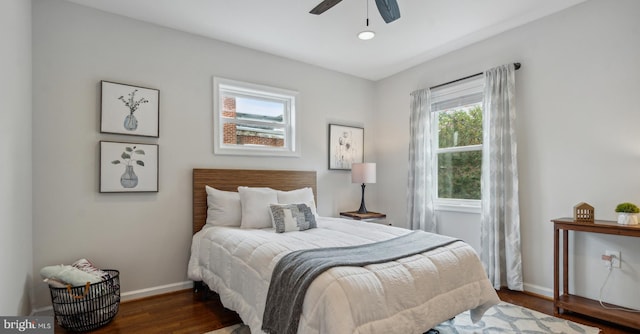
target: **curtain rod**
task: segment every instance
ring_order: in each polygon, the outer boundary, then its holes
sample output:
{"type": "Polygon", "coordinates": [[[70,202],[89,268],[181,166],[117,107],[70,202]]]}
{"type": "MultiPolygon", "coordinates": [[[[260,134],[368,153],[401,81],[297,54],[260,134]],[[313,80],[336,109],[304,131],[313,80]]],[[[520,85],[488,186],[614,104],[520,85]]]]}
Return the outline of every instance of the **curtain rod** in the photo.
{"type": "MultiPolygon", "coordinates": [[[[457,82],[471,78],[478,76],[483,74],[485,72],[481,72],[476,74],[465,77],[451,81],[445,83],[430,87],[429,89],[434,89],[440,87],[457,82]]],[[[515,70],[518,70],[521,66],[521,64],[517,62],[515,63],[514,64],[515,70]]]]}

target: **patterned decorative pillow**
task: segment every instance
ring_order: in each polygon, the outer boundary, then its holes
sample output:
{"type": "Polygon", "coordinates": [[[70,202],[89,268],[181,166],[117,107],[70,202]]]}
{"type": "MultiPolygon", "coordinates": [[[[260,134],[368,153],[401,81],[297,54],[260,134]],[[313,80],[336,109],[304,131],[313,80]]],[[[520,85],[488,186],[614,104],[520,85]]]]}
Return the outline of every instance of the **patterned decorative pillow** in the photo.
{"type": "Polygon", "coordinates": [[[276,233],[281,233],[295,231],[302,231],[317,227],[315,216],[309,206],[305,204],[287,204],[283,205],[279,204],[272,204],[270,207],[271,217],[276,233]]]}

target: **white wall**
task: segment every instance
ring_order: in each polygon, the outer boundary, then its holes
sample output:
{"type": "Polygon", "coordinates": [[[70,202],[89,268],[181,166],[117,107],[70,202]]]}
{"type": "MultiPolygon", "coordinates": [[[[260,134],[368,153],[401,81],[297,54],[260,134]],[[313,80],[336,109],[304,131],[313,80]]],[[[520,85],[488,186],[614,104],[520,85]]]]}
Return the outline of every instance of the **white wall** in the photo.
{"type": "Polygon", "coordinates": [[[30,298],[32,269],[32,153],[31,124],[32,120],[31,85],[32,81],[31,62],[31,2],[23,0],[8,0],[0,2],[0,62],[0,224],[0,244],[2,248],[0,255],[0,296],[0,315],[28,315],[31,308],[30,298]]]}
{"type": "MultiPolygon", "coordinates": [[[[614,208],[617,203],[625,201],[640,203],[640,111],[637,98],[640,87],[640,21],[636,18],[640,10],[640,2],[633,0],[592,0],[554,15],[518,28],[423,64],[376,83],[377,125],[384,128],[375,139],[378,159],[378,187],[387,191],[377,193],[378,201],[394,222],[405,221],[409,116],[409,92],[476,73],[495,66],[512,62],[522,62],[522,68],[516,73],[517,119],[520,184],[521,225],[524,278],[527,290],[550,295],[553,287],[553,231],[550,219],[571,215],[573,204],[584,201],[594,205],[597,219],[615,219],[614,208]]],[[[633,238],[583,234],[575,238],[572,284],[579,295],[596,298],[607,273],[599,260],[605,249],[622,250],[623,268],[614,272],[607,286],[605,300],[640,309],[640,242],[633,238]]],[[[460,223],[455,215],[448,214],[439,223],[445,230],[460,223]]]]}
{"type": "MultiPolygon", "coordinates": [[[[33,144],[34,156],[34,270],[46,265],[69,263],[81,257],[87,257],[101,267],[120,269],[123,293],[185,281],[191,234],[191,171],[193,167],[314,170],[318,172],[319,213],[323,215],[336,215],[340,210],[358,208],[360,187],[351,184],[349,172],[327,170],[327,123],[332,122],[369,127],[368,114],[373,108],[372,98],[374,86],[372,82],[225,43],[117,16],[58,0],[35,0],[33,26],[34,108],[33,144]],[[302,144],[302,158],[257,158],[213,155],[212,137],[212,79],[213,75],[299,91],[302,144]],[[151,194],[98,194],[99,140],[111,140],[160,144],[159,192],[151,194]],[[160,89],[160,139],[99,133],[100,79],[160,89]]],[[[50,305],[47,288],[43,283],[36,283],[36,307],[50,305]]],[[[366,144],[365,156],[374,158],[373,145],[366,144]]],[[[365,131],[365,142],[372,141],[372,131],[365,131]]]]}

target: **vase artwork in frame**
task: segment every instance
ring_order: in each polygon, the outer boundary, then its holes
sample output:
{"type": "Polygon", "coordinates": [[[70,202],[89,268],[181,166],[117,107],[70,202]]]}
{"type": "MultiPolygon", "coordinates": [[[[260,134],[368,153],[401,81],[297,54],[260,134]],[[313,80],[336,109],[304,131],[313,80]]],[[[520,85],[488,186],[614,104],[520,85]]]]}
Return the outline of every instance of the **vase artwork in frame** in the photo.
{"type": "Polygon", "coordinates": [[[134,135],[159,138],[159,90],[155,89],[106,81],[101,81],[101,115],[100,132],[108,133],[134,135]]]}
{"type": "Polygon", "coordinates": [[[99,190],[101,193],[116,192],[158,192],[158,144],[149,144],[103,141],[100,141],[100,175],[99,190]]]}
{"type": "Polygon", "coordinates": [[[333,124],[329,124],[329,151],[329,155],[328,159],[329,163],[328,169],[333,170],[351,170],[351,165],[354,163],[362,163],[364,160],[364,128],[333,124]]]}

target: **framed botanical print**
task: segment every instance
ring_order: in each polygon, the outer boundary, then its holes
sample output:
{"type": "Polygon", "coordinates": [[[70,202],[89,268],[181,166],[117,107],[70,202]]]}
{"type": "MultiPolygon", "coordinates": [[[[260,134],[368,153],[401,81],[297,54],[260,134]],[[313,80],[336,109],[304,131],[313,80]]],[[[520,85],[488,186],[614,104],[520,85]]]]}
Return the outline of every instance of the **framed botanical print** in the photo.
{"type": "Polygon", "coordinates": [[[99,190],[101,193],[116,192],[158,192],[158,144],[147,144],[120,142],[100,141],[100,175],[99,190]]]}
{"type": "Polygon", "coordinates": [[[329,155],[328,159],[329,163],[328,168],[331,170],[351,170],[351,163],[360,163],[364,161],[364,150],[363,146],[364,142],[364,128],[333,124],[329,124],[329,155]]]}
{"type": "Polygon", "coordinates": [[[159,138],[159,90],[155,89],[136,86],[106,81],[101,81],[101,117],[100,132],[107,133],[133,135],[159,138]]]}

